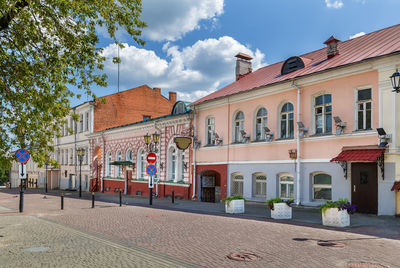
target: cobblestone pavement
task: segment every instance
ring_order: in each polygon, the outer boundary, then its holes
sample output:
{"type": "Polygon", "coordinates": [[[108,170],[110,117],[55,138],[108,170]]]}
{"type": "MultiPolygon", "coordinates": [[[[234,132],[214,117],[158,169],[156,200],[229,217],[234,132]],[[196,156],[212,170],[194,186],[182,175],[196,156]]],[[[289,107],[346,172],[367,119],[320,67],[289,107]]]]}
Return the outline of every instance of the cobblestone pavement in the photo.
{"type": "MultiPolygon", "coordinates": [[[[20,216],[16,211],[18,207],[18,198],[3,192],[0,197],[0,226],[5,226],[3,219],[9,220],[29,218],[36,225],[38,221],[47,223],[42,226],[49,226],[48,219],[62,225],[53,224],[54,230],[47,233],[41,241],[46,241],[46,237],[54,237],[54,241],[59,241],[59,250],[44,259],[51,261],[57,266],[62,265],[63,244],[66,252],[75,249],[71,243],[76,240],[62,234],[65,228],[76,234],[84,234],[78,245],[84,245],[85,249],[76,248],[71,255],[70,266],[78,267],[87,266],[96,267],[100,262],[103,267],[118,267],[124,264],[121,259],[129,263],[129,259],[123,249],[144,250],[158,253],[161,260],[166,254],[174,259],[208,267],[345,267],[351,262],[365,262],[379,264],[388,267],[400,267],[398,255],[400,251],[400,240],[354,233],[349,229],[320,228],[320,226],[310,224],[306,226],[271,221],[267,219],[257,220],[166,210],[137,206],[119,206],[113,203],[96,202],[96,208],[90,209],[91,201],[69,198],[65,198],[65,210],[60,210],[60,197],[48,196],[45,200],[42,194],[26,194],[25,199],[25,212],[20,216]],[[240,262],[229,259],[227,255],[235,252],[247,252],[255,254],[260,258],[247,262],[240,262]],[[114,248],[108,253],[106,243],[91,243],[92,240],[86,240],[86,236],[96,237],[102,241],[113,241],[114,248]],[[324,247],[317,244],[320,240],[344,243],[345,247],[324,247]],[[118,245],[124,248],[119,250],[118,245]]],[[[50,247],[43,242],[32,244],[31,240],[40,241],[42,235],[38,234],[26,239],[19,236],[7,243],[4,237],[0,237],[0,264],[4,259],[1,252],[4,247],[14,249],[12,256],[17,260],[24,261],[27,253],[20,249],[50,247]]],[[[5,229],[0,229],[0,235],[7,233],[5,229]]],[[[25,222],[21,224],[21,229],[29,223],[25,222]]]]}

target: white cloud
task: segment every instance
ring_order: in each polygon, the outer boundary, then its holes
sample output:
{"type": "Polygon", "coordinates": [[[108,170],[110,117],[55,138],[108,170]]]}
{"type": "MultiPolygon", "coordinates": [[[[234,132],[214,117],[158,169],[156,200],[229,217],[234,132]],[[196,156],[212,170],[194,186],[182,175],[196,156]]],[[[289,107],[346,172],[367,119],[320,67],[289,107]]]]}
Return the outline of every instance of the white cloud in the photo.
{"type": "Polygon", "coordinates": [[[329,8],[339,9],[343,7],[343,1],[341,0],[325,0],[326,6],[329,8]]]}
{"type": "Polygon", "coordinates": [[[160,41],[167,40],[172,41],[180,39],[184,35],[189,32],[200,28],[200,20],[210,20],[213,25],[217,22],[216,17],[223,14],[224,0],[170,0],[166,1],[160,0],[146,0],[142,2],[142,15],[141,19],[147,23],[148,27],[144,29],[143,34],[145,37],[155,41],[160,41]]]}
{"type": "MultiPolygon", "coordinates": [[[[212,92],[235,79],[235,56],[239,51],[248,54],[254,58],[252,62],[254,70],[266,65],[264,61],[265,55],[258,49],[253,50],[228,36],[224,36],[217,39],[212,39],[200,40],[191,46],[180,48],[169,43],[164,44],[163,49],[167,55],[167,59],[162,59],[152,51],[125,44],[125,48],[120,51],[121,62],[120,69],[120,84],[122,90],[135,87],[143,84],[147,84],[152,87],[159,87],[165,90],[178,92],[178,97],[182,100],[192,101],[204,96],[212,92]]],[[[109,87],[115,87],[117,80],[117,65],[112,63],[112,58],[117,56],[117,46],[113,44],[106,47],[103,52],[103,56],[107,57],[104,70],[109,77],[109,87]]]]}
{"type": "Polygon", "coordinates": [[[365,35],[365,32],[360,32],[356,34],[350,36],[349,39],[351,39],[359,37],[365,35]]]}

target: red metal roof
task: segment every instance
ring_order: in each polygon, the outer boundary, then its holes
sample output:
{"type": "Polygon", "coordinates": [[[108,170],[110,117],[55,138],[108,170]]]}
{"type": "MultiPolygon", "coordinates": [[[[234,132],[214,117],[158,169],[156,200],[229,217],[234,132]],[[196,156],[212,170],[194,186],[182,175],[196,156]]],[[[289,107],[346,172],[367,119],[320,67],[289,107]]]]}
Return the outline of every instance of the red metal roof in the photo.
{"type": "Polygon", "coordinates": [[[386,55],[400,51],[400,24],[399,24],[363,36],[338,43],[339,54],[327,60],[326,47],[300,56],[303,60],[305,58],[309,59],[303,68],[281,76],[281,68],[284,61],[263,67],[220,89],[192,103],[197,104],[257,88],[263,86],[269,85],[316,73],[359,62],[364,60],[386,55]]]}
{"type": "Polygon", "coordinates": [[[400,191],[400,181],[395,181],[393,186],[391,190],[392,191],[400,191]]]}
{"type": "Polygon", "coordinates": [[[347,150],[343,151],[336,157],[330,160],[330,162],[337,162],[335,161],[341,162],[346,161],[344,162],[351,161],[361,161],[376,162],[377,160],[382,154],[385,150],[386,149],[361,149],[357,150],[347,150]]]}

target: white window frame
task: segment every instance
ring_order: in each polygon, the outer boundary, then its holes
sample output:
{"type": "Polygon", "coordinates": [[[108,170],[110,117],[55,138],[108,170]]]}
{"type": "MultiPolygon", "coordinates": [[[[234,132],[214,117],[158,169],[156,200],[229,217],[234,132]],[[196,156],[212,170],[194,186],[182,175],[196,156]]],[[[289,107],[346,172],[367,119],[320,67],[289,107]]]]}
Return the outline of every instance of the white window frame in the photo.
{"type": "Polygon", "coordinates": [[[111,177],[112,170],[112,166],[111,165],[112,159],[111,152],[108,152],[106,155],[106,177],[111,177]]]}
{"type": "Polygon", "coordinates": [[[316,199],[314,198],[315,194],[315,188],[322,188],[331,189],[331,198],[332,196],[332,176],[329,174],[325,172],[316,172],[312,174],[312,200],[315,201],[325,201],[332,200],[332,198],[330,199],[316,199]],[[315,180],[314,182],[315,176],[322,174],[329,175],[331,178],[331,183],[330,185],[326,184],[315,184],[315,180]]]}
{"type": "Polygon", "coordinates": [[[146,173],[145,156],[145,150],[142,148],[141,147],[138,151],[137,158],[137,179],[146,179],[146,173]]]}
{"type": "MultiPolygon", "coordinates": [[[[115,169],[115,176],[113,177],[118,178],[122,177],[122,167],[120,165],[116,165],[114,169],[115,169]]],[[[115,161],[122,161],[122,154],[121,150],[117,150],[115,157],[115,161]]]]}
{"type": "Polygon", "coordinates": [[[262,128],[267,127],[268,119],[268,110],[264,107],[258,107],[256,110],[254,118],[255,118],[254,125],[255,125],[254,130],[254,140],[259,141],[265,140],[266,139],[266,135],[264,129],[262,128]],[[263,109],[265,110],[265,115],[260,115],[259,117],[258,113],[263,109]],[[260,136],[258,136],[258,131],[260,131],[260,136]],[[261,121],[260,123],[257,121],[261,121]]]}
{"type": "Polygon", "coordinates": [[[211,116],[210,116],[206,118],[206,144],[209,145],[215,145],[215,117],[211,116]]]}
{"type": "Polygon", "coordinates": [[[280,174],[278,180],[278,184],[279,192],[278,190],[279,196],[280,198],[286,200],[290,199],[294,199],[294,177],[293,175],[288,173],[283,173],[285,174],[280,174]],[[286,184],[286,193],[288,197],[283,197],[281,191],[281,184],[286,184]],[[290,197],[290,191],[288,186],[290,185],[293,185],[293,197],[290,197]],[[283,179],[284,177],[288,177],[292,179],[292,181],[282,181],[282,177],[283,179]]]}
{"type": "Polygon", "coordinates": [[[180,168],[179,181],[184,181],[185,175],[185,170],[184,166],[185,160],[185,153],[182,151],[180,151],[179,154],[180,164],[180,168]]]}
{"type": "Polygon", "coordinates": [[[69,163],[69,152],[68,154],[69,149],[64,150],[66,151],[66,159],[65,164],[68,165],[69,163]]]}
{"type": "Polygon", "coordinates": [[[354,130],[370,130],[373,129],[373,87],[371,86],[364,86],[362,87],[356,88],[354,92],[354,101],[355,99],[354,106],[354,130]],[[372,90],[371,91],[371,99],[369,100],[358,101],[358,92],[362,90],[366,90],[368,89],[372,90]],[[371,114],[370,118],[371,122],[371,128],[366,129],[366,103],[371,103],[371,110],[370,108],[371,114]],[[361,129],[358,126],[359,121],[358,119],[359,105],[362,104],[364,109],[363,112],[363,128],[361,129]]]}
{"type": "Polygon", "coordinates": [[[230,188],[231,196],[234,196],[239,195],[243,196],[244,188],[244,178],[243,174],[239,172],[236,172],[231,174],[231,181],[230,188]],[[239,192],[233,192],[234,186],[233,188],[235,182],[239,184],[237,188],[239,189],[239,192]],[[240,190],[241,188],[241,192],[240,194],[240,190]]]}
{"type": "Polygon", "coordinates": [[[64,151],[62,148],[61,153],[61,165],[64,165],[64,151]]]}
{"type": "Polygon", "coordinates": [[[90,121],[88,120],[90,119],[89,116],[89,112],[86,112],[85,115],[85,131],[88,131],[90,126],[89,125],[90,121]]]}
{"type": "Polygon", "coordinates": [[[331,115],[331,122],[332,120],[333,116],[332,103],[332,94],[329,92],[322,92],[318,94],[313,96],[313,107],[312,111],[313,117],[313,133],[317,135],[324,134],[331,134],[333,130],[333,126],[332,121],[331,124],[331,130],[327,132],[326,125],[326,116],[329,114],[331,115]],[[317,114],[316,111],[317,107],[322,109],[322,114],[321,112],[322,118],[322,132],[318,133],[317,132],[317,123],[318,123],[316,119],[317,114]],[[324,103],[325,94],[326,95],[331,95],[331,102],[329,103],[324,103]],[[323,104],[317,105],[316,103],[316,99],[321,96],[322,96],[323,100],[323,104]],[[326,107],[329,107],[327,106],[331,106],[331,112],[326,114],[326,107]]]}
{"type": "Polygon", "coordinates": [[[84,130],[84,117],[83,119],[84,115],[82,114],[80,114],[79,119],[79,132],[83,132],[84,130]]]}
{"type": "Polygon", "coordinates": [[[294,106],[291,102],[287,101],[285,101],[279,108],[279,121],[278,119],[279,127],[278,125],[279,133],[279,137],[282,139],[293,139],[294,137],[295,128],[294,123],[294,106]],[[293,114],[293,120],[292,118],[293,124],[292,128],[293,130],[293,135],[289,136],[288,137],[290,122],[289,117],[292,112],[293,114]],[[283,137],[282,124],[283,118],[282,120],[283,115],[287,116],[286,117],[286,119],[283,119],[286,121],[285,126],[286,124],[286,137],[283,137]],[[282,112],[283,108],[286,104],[291,104],[292,106],[292,111],[282,112]]]}
{"type": "Polygon", "coordinates": [[[242,111],[238,111],[234,114],[233,127],[233,142],[235,143],[239,143],[242,141],[241,130],[244,130],[244,123],[245,117],[243,112],[242,111]],[[238,118],[238,117],[241,113],[243,116],[243,118],[239,119],[238,118]]]}
{"type": "Polygon", "coordinates": [[[168,163],[167,168],[167,180],[173,180],[174,182],[178,181],[179,175],[178,176],[179,170],[178,164],[179,160],[179,156],[177,148],[173,145],[171,145],[168,150],[167,163],[168,163]]]}
{"type": "Polygon", "coordinates": [[[259,197],[266,198],[267,190],[267,177],[265,173],[261,172],[255,172],[257,173],[253,173],[252,178],[253,176],[253,189],[252,193],[253,197],[259,197]],[[257,194],[257,184],[261,184],[259,187],[266,193],[264,194],[257,194]],[[260,177],[265,177],[265,180],[261,180],[260,177]]]}
{"type": "Polygon", "coordinates": [[[126,152],[126,153],[125,157],[126,161],[131,161],[132,163],[133,159],[133,153],[131,149],[128,149],[126,152]]]}

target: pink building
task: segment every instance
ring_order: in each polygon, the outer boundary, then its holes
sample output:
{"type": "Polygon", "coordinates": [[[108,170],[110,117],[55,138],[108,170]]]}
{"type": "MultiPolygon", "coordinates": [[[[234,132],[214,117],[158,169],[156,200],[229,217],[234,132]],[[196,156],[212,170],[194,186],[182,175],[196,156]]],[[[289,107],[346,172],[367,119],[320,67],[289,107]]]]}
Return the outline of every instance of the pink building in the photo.
{"type": "Polygon", "coordinates": [[[248,200],[261,201],[278,196],[285,199],[294,198],[297,204],[318,205],[327,201],[347,198],[357,205],[360,212],[394,215],[396,206],[395,192],[391,190],[395,182],[400,180],[396,165],[400,164],[397,153],[399,149],[397,127],[399,119],[394,116],[398,111],[396,104],[398,97],[392,90],[389,77],[400,65],[400,24],[363,36],[342,42],[333,36],[325,42],[327,47],[252,71],[250,56],[242,53],[237,54],[236,81],[190,105],[194,113],[195,131],[194,158],[196,193],[201,201],[216,202],[219,196],[242,195],[248,200]],[[377,128],[382,128],[391,135],[378,135],[377,128]]]}

